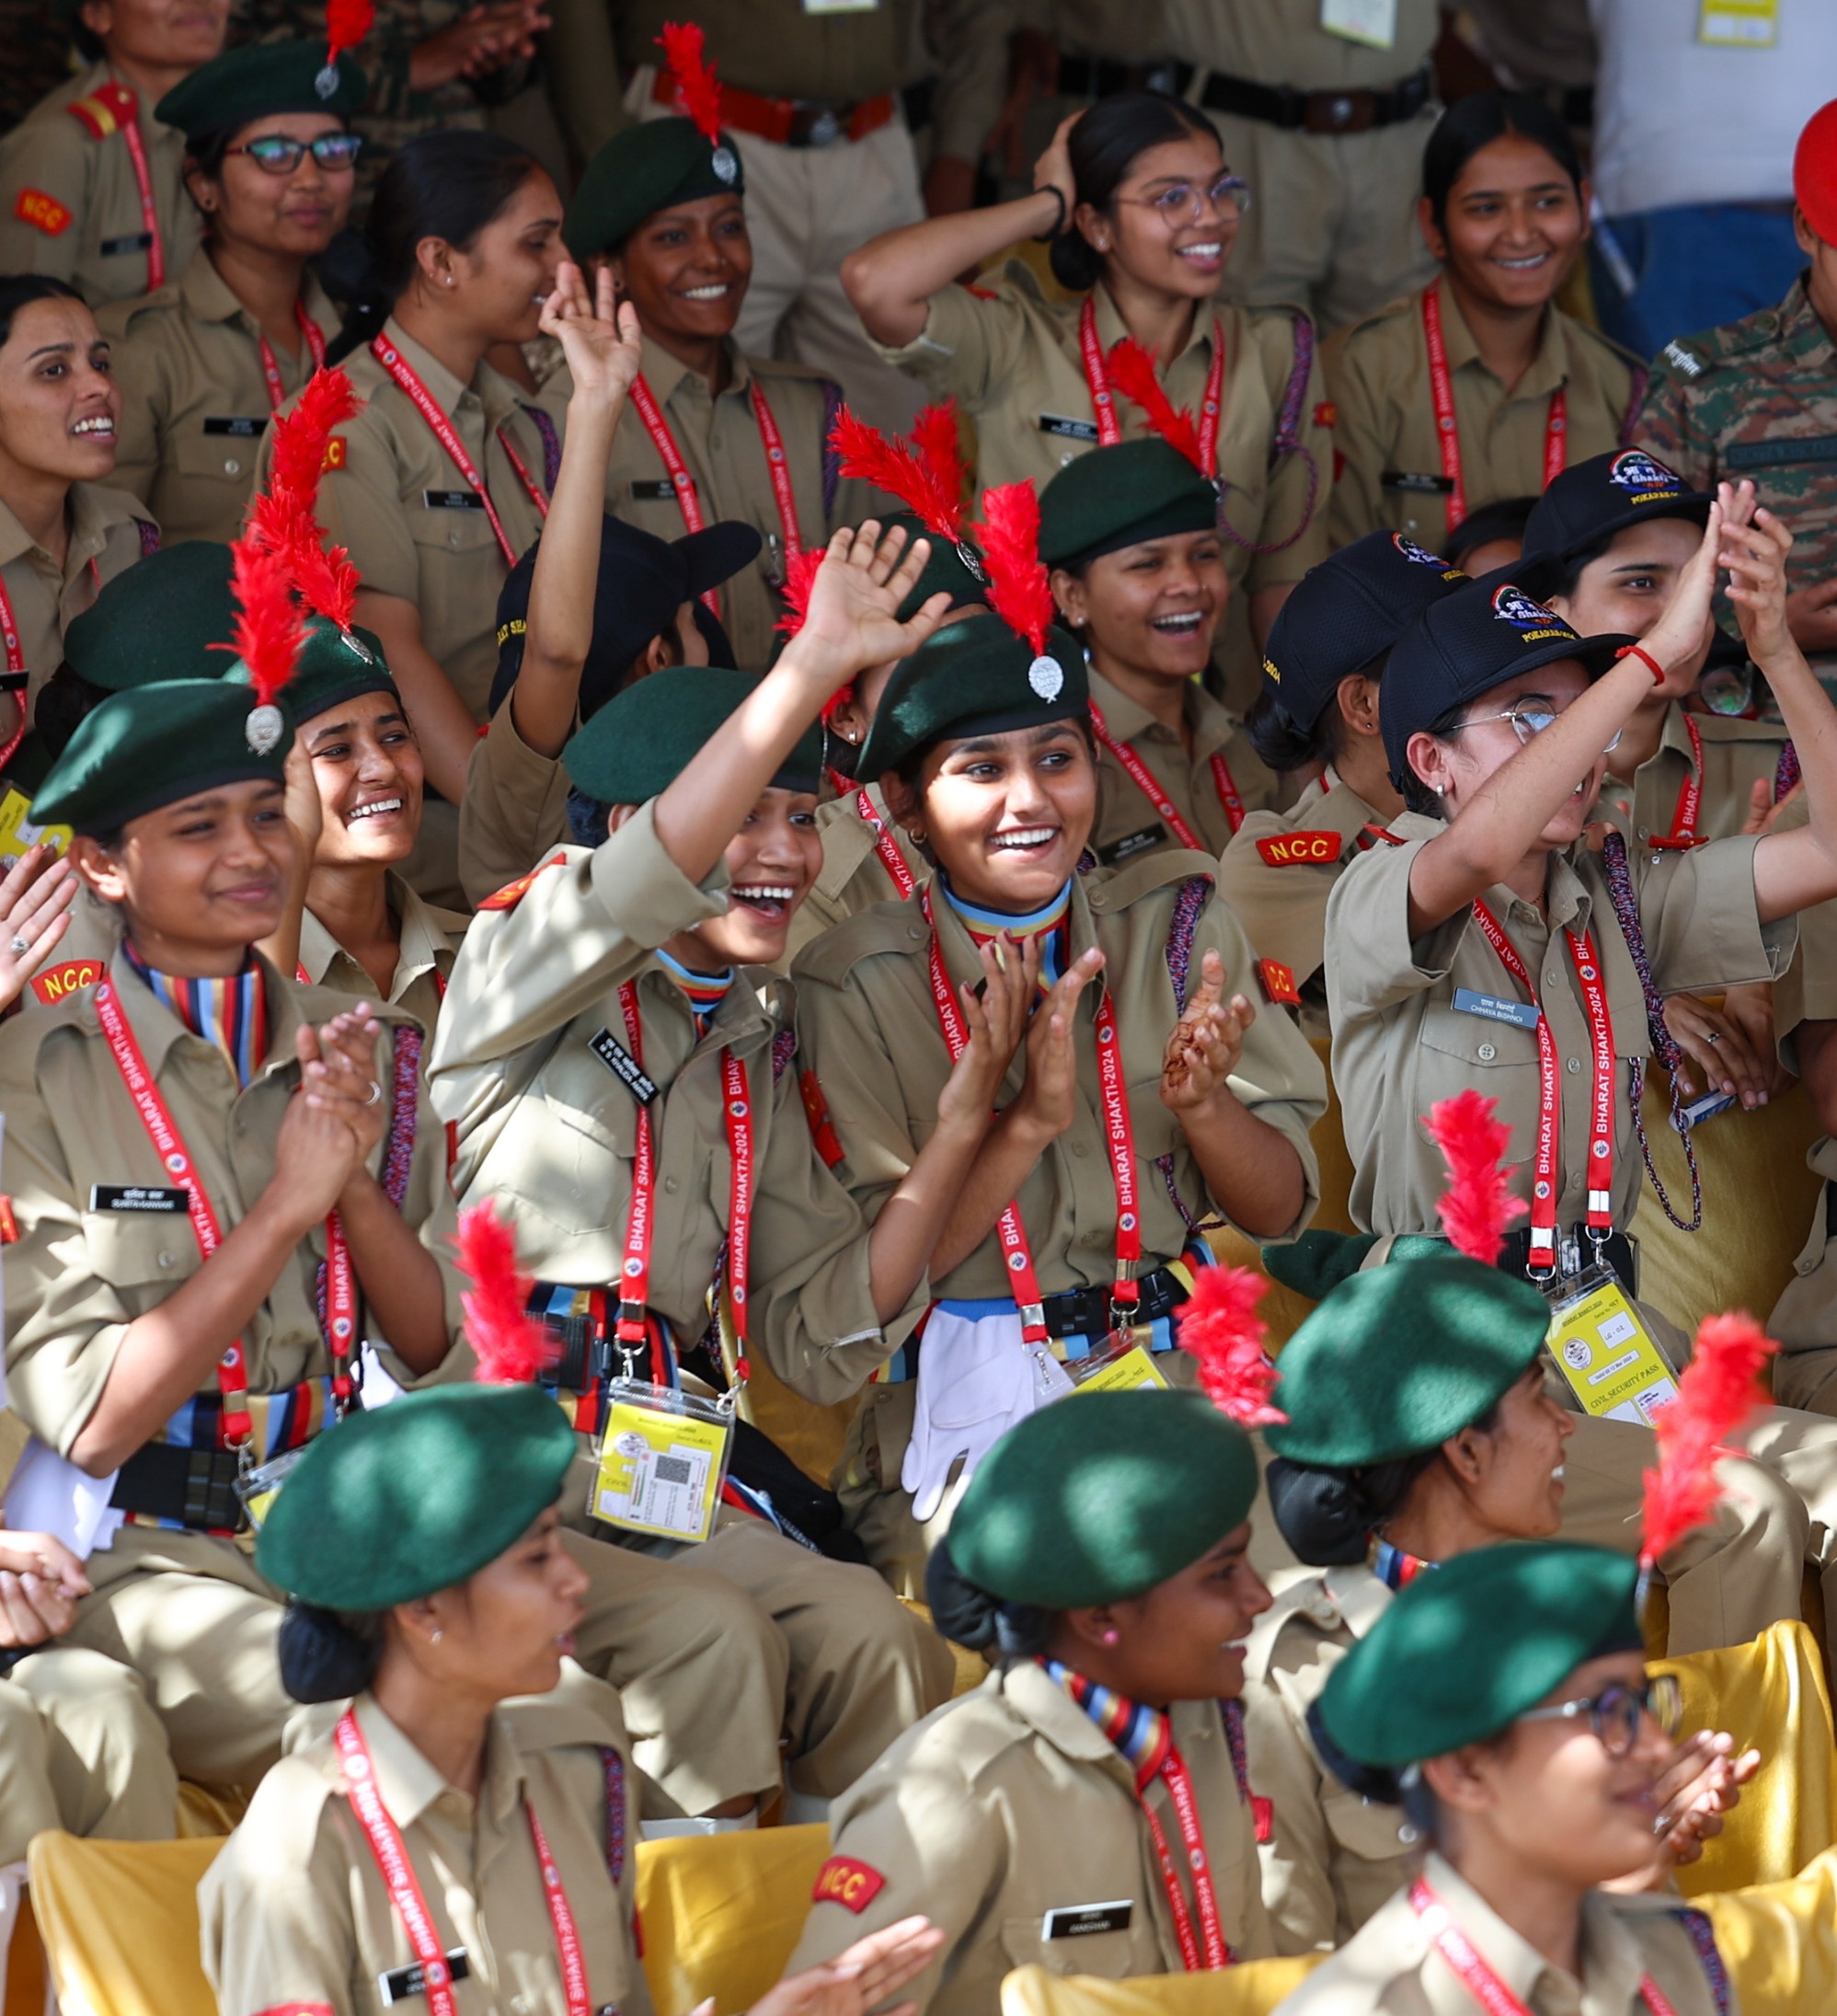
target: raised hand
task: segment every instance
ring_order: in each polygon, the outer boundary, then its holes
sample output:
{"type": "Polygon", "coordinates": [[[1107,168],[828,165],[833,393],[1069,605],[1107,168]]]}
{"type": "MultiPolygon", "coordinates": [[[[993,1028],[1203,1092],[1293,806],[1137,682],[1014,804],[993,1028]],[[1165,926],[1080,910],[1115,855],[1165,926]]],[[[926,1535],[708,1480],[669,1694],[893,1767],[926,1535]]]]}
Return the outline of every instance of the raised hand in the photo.
{"type": "Polygon", "coordinates": [[[1077,204],[1076,184],[1069,156],[1069,133],[1082,115],[1082,111],[1071,115],[1060,122],[1050,144],[1035,164],[1034,187],[1037,193],[1051,189],[1059,191],[1064,202],[1064,220],[1068,227],[1077,204]]]}
{"type": "Polygon", "coordinates": [[[642,368],[642,340],[636,308],[631,303],[618,304],[611,269],[602,266],[591,290],[580,267],[565,259],[557,268],[538,319],[542,331],[560,341],[575,387],[569,404],[605,405],[623,401],[642,368]]]}
{"type": "Polygon", "coordinates": [[[883,530],[878,521],[869,520],[855,530],[844,529],[834,534],[815,576],[804,622],[779,662],[815,680],[826,698],[868,667],[908,656],[938,628],[949,606],[948,593],[932,596],[908,622],[899,622],[896,613],[915,586],[930,552],[930,541],[922,537],[908,544],[902,527],[883,530]]]}
{"type": "Polygon", "coordinates": [[[1752,524],[1724,525],[1719,537],[1719,560],[1729,575],[1727,592],[1735,607],[1751,657],[1764,669],[1767,661],[1795,648],[1786,611],[1785,559],[1795,542],[1779,517],[1762,507],[1754,509],[1752,524]]]}
{"type": "Polygon", "coordinates": [[[986,1126],[1014,1054],[1026,1035],[1038,985],[1039,947],[1037,939],[1019,942],[1005,933],[979,948],[984,976],[981,986],[959,986],[959,1007],[969,1042],[954,1066],[937,1103],[940,1126],[986,1126]]]}
{"type": "Polygon", "coordinates": [[[1221,955],[1214,950],[1203,954],[1200,978],[1164,1048],[1161,1096],[1164,1105],[1179,1115],[1197,1112],[1229,1092],[1228,1081],[1241,1059],[1244,1038],[1257,1014],[1253,1004],[1242,994],[1224,998],[1226,977],[1221,955]]]}
{"type": "Polygon", "coordinates": [[[1744,499],[1725,484],[1724,498],[1712,505],[1699,547],[1685,568],[1659,621],[1641,640],[1642,647],[1666,672],[1665,681],[1656,690],[1670,698],[1685,698],[1693,688],[1710,642],[1711,605],[1723,536],[1725,504],[1739,512],[1751,508],[1751,485],[1741,486],[1749,493],[1744,499]]]}
{"type": "Polygon", "coordinates": [[[1070,1127],[1076,1111],[1077,1065],[1072,1034],[1078,998],[1104,967],[1104,954],[1092,947],[1079,956],[1034,1014],[1027,1039],[1027,1076],[1016,1107],[1044,1139],[1055,1139],[1070,1127]]]}
{"type": "Polygon", "coordinates": [[[79,886],[72,865],[41,842],[29,847],[0,881],[0,1010],[11,1005],[66,934],[70,922],[69,911],[79,886]]]}

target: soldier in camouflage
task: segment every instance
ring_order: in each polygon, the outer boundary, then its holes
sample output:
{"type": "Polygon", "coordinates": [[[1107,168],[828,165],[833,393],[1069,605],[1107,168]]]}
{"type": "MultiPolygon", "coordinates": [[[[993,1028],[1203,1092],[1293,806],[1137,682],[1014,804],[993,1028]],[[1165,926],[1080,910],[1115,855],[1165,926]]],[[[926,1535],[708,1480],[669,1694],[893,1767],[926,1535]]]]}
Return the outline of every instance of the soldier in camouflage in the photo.
{"type": "Polygon", "coordinates": [[[1837,100],[1817,112],[1801,135],[1795,163],[1795,229],[1810,264],[1778,306],[1668,344],[1659,355],[1633,438],[1661,456],[1694,490],[1712,490],[1718,480],[1753,479],[1762,503],[1787,522],[1796,541],[1788,560],[1788,616],[1795,637],[1828,685],[1837,678],[1837,100]]]}

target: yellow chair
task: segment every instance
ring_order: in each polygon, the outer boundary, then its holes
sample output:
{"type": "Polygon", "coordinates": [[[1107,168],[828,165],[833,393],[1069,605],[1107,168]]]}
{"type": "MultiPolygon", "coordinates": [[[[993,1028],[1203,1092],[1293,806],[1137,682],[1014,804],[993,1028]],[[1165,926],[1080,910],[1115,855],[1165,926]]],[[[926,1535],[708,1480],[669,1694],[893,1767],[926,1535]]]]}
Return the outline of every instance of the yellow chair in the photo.
{"type": "Polygon", "coordinates": [[[705,1998],[715,1998],[718,2016],[739,2016],[781,1978],[802,1930],[817,1875],[829,1852],[829,1831],[823,1825],[810,1825],[639,1843],[637,1854],[638,1915],[643,1935],[644,1964],[658,2016],[687,2016],[705,1998]]]}
{"type": "Polygon", "coordinates": [[[63,2009],[88,2016],[217,2016],[217,2003],[201,1965],[196,1887],[223,1845],[221,1837],[156,1844],[88,1840],[57,1831],[34,1837],[28,1857],[29,1892],[54,1990],[63,2009]]]}
{"type": "Polygon", "coordinates": [[[1324,1953],[1247,1963],[1219,1972],[1137,1977],[1119,1980],[1084,1976],[1059,1976],[1034,1964],[1021,1967],[1005,1976],[1001,1994],[1002,2016],[1269,2016],[1325,1957],[1324,1953]]]}
{"type": "Polygon", "coordinates": [[[1653,1671],[1676,1675],[1683,1691],[1685,1729],[1711,1727],[1728,1730],[1740,1748],[1756,1746],[1764,1753],[1761,1768],[1720,1836],[1709,1843],[1701,1860],[1679,1872],[1679,1886],[1692,1898],[1792,1879],[1837,1840],[1837,1742],[1818,1641],[1802,1622],[1778,1622],[1750,1644],[1652,1662],[1653,1671]]]}

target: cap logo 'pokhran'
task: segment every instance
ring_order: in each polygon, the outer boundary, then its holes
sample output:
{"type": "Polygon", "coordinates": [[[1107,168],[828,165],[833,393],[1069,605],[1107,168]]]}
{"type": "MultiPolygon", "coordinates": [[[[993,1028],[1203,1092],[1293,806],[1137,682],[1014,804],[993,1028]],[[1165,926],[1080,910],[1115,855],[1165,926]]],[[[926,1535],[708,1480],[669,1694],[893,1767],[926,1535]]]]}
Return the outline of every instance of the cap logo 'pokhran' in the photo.
{"type": "Polygon", "coordinates": [[[1497,617],[1512,625],[1529,638],[1534,633],[1540,638],[1575,635],[1561,617],[1513,584],[1506,583],[1494,593],[1492,604],[1497,617]]]}
{"type": "Polygon", "coordinates": [[[1394,534],[1393,544],[1402,557],[1410,562],[1445,571],[1449,565],[1443,559],[1423,548],[1401,534],[1394,534]]]}
{"type": "Polygon", "coordinates": [[[1616,486],[1636,492],[1682,489],[1682,479],[1655,457],[1642,450],[1627,450],[1616,456],[1610,469],[1610,480],[1616,486]]]}
{"type": "Polygon", "coordinates": [[[1064,686],[1065,675],[1062,668],[1054,657],[1043,654],[1034,658],[1028,668],[1028,676],[1029,686],[1041,700],[1049,704],[1056,700],[1064,686]]]}

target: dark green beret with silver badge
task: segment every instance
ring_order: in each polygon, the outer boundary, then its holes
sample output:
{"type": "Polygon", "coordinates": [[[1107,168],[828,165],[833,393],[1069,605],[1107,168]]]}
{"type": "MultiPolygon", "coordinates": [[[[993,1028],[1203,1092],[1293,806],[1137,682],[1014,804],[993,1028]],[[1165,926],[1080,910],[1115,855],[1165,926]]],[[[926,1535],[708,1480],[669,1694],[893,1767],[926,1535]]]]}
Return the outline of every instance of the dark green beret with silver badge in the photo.
{"type": "MultiPolygon", "coordinates": [[[[316,615],[306,618],[305,638],[295,670],[286,687],[287,704],[296,722],[303,727],[320,715],[365,693],[377,692],[395,694],[398,690],[386,662],[382,639],[367,629],[355,627],[347,631],[327,617],[316,615]]],[[[248,684],[247,668],[238,660],[229,676],[240,685],[248,684]]]]}
{"type": "Polygon", "coordinates": [[[941,592],[950,594],[952,609],[986,604],[990,587],[980,549],[967,541],[958,544],[930,530],[914,513],[898,510],[881,519],[883,532],[898,525],[907,533],[909,544],[924,537],[931,547],[918,582],[896,612],[898,621],[908,622],[932,596],[941,592]]]}
{"type": "Polygon", "coordinates": [[[1048,567],[1074,568],[1100,556],[1160,537],[1216,528],[1218,493],[1185,455],[1156,435],[1099,448],[1073,459],[1051,480],[1040,494],[1039,555],[1048,567]]]}
{"type": "Polygon", "coordinates": [[[552,1398],[536,1386],[474,1384],[408,1393],[382,1407],[353,1413],[316,1438],[287,1477],[263,1523],[257,1542],[256,1565],[273,1583],[304,1603],[342,1612],[377,1611],[452,1587],[489,1564],[515,1543],[557,1499],[575,1450],[574,1432],[552,1398]]]}
{"type": "Polygon", "coordinates": [[[350,54],[339,54],[334,70],[326,64],[324,40],[250,43],[226,51],[196,70],[157,101],[155,118],[182,132],[188,142],[275,114],[321,112],[350,120],[362,105],[369,86],[366,74],[350,54]]]}
{"type": "Polygon", "coordinates": [[[1369,1633],[1334,1667],[1316,1710],[1333,1745],[1361,1765],[1396,1769],[1498,1736],[1590,1660],[1644,1648],[1635,1596],[1638,1568],[1633,1558],[1590,1547],[1547,1542],[1500,1546],[1467,1552],[1416,1578],[1400,1591],[1369,1633]]]}
{"type": "Polygon", "coordinates": [[[233,650],[224,648],[235,623],[235,605],[231,590],[231,547],[211,541],[189,541],[158,549],[105,583],[93,605],[71,621],[64,637],[64,656],[71,668],[89,685],[111,692],[177,680],[213,680],[227,674],[237,662],[233,650]]]}
{"type": "MultiPolygon", "coordinates": [[[[562,753],[563,767],[574,787],[604,805],[642,804],[662,792],[760,684],[754,676],[724,667],[676,667],[656,672],[618,692],[572,735],[562,753]]],[[[822,773],[822,730],[814,723],[795,746],[773,781],[774,788],[809,792],[820,790],[822,773]]]]}
{"type": "Polygon", "coordinates": [[[566,211],[562,236],[576,260],[614,251],[638,225],[660,210],[713,196],[744,193],[744,179],[738,149],[724,132],[714,144],[690,119],[673,116],[627,127],[603,146],[589,164],[566,211]]]}

